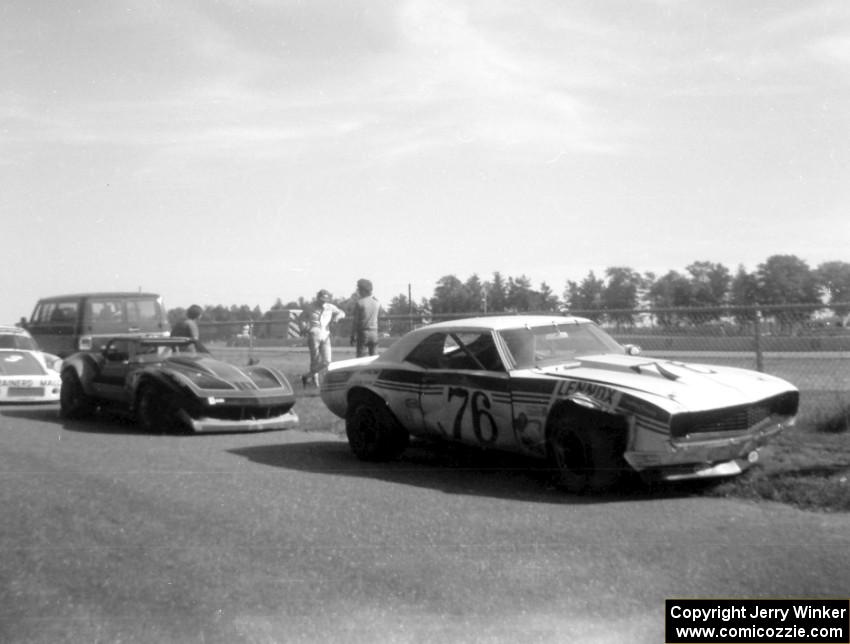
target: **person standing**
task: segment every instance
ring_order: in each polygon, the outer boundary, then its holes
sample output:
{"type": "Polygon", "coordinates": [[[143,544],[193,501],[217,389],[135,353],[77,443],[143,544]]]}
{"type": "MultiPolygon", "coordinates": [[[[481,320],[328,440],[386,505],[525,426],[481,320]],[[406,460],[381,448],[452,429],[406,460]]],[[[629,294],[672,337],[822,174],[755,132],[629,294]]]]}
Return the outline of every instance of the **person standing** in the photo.
{"type": "Polygon", "coordinates": [[[188,309],[185,316],[175,324],[171,331],[171,337],[187,337],[195,340],[199,340],[199,330],[198,321],[202,313],[202,309],[198,304],[193,304],[188,309]]]}
{"type": "Polygon", "coordinates": [[[351,339],[351,344],[355,344],[357,357],[370,356],[375,355],[378,338],[378,322],[380,307],[380,303],[372,294],[373,286],[371,281],[365,278],[357,280],[357,290],[358,298],[354,306],[351,339]]]}
{"type": "Polygon", "coordinates": [[[315,301],[303,311],[299,319],[302,335],[306,335],[310,358],[310,370],[300,378],[304,387],[310,384],[318,387],[319,381],[319,373],[330,364],[332,355],[330,326],[345,317],[345,313],[331,302],[331,295],[326,289],[322,289],[317,292],[315,301]]]}

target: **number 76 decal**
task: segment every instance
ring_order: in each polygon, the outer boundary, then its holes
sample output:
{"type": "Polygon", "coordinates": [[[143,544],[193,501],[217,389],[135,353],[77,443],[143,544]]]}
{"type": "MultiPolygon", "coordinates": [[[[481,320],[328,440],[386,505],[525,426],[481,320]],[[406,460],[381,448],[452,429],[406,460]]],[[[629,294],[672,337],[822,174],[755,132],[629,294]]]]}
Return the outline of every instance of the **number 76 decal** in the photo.
{"type": "Polygon", "coordinates": [[[473,430],[476,438],[481,442],[487,444],[495,443],[498,435],[498,429],[495,419],[489,411],[491,407],[490,399],[484,391],[471,392],[467,389],[458,387],[450,387],[448,391],[447,402],[455,398],[460,398],[462,402],[455,416],[453,424],[453,439],[461,440],[464,416],[468,407],[471,415],[473,430]]]}

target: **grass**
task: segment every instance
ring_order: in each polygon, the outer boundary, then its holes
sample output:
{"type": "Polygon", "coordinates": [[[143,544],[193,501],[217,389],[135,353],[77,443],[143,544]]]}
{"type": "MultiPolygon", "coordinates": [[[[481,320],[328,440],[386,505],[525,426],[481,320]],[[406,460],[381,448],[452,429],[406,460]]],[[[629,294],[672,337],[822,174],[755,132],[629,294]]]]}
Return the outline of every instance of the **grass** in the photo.
{"type": "Polygon", "coordinates": [[[782,433],[766,448],[765,457],[758,465],[737,478],[724,481],[710,491],[712,495],[774,500],[807,509],[826,511],[850,511],[850,421],[850,394],[846,392],[810,392],[802,392],[802,405],[796,426],[782,433]]]}
{"type": "MultiPolygon", "coordinates": [[[[801,392],[801,407],[796,426],[782,433],[767,446],[758,464],[740,476],[730,479],[723,479],[716,485],[705,488],[704,495],[771,500],[811,510],[834,512],[850,512],[850,391],[830,391],[806,390],[801,392]]],[[[307,368],[308,358],[304,349],[258,350],[261,362],[283,370],[298,390],[299,398],[296,407],[302,431],[328,432],[344,436],[344,421],[329,413],[314,389],[300,390],[300,376],[307,368]]],[[[248,349],[232,349],[217,352],[220,357],[236,364],[247,364],[248,349]]],[[[343,359],[354,356],[348,347],[334,348],[335,359],[343,359]]]]}

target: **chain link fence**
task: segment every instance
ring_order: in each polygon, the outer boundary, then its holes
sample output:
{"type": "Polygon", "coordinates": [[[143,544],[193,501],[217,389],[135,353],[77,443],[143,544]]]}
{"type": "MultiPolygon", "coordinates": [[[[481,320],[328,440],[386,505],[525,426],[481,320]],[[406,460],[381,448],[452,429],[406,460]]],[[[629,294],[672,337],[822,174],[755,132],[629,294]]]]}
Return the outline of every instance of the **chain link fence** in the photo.
{"type": "MultiPolygon", "coordinates": [[[[820,305],[801,305],[745,307],[722,307],[569,311],[569,315],[591,318],[622,344],[638,345],[645,356],[739,367],[761,371],[787,379],[803,390],[850,392],[850,309],[848,305],[833,305],[828,309],[820,305]]],[[[201,321],[201,339],[206,342],[252,348],[269,347],[303,347],[304,341],[299,334],[297,315],[287,319],[285,315],[275,320],[214,322],[201,321]]],[[[426,317],[420,314],[382,316],[380,328],[381,347],[412,329],[433,322],[483,315],[479,312],[459,314],[436,314],[426,317]]],[[[347,346],[350,333],[350,319],[342,319],[333,330],[337,346],[347,346]]]]}
{"type": "Polygon", "coordinates": [[[803,390],[850,392],[850,316],[837,315],[821,306],[794,305],[788,306],[737,307],[685,309],[666,309],[612,312],[597,320],[619,343],[639,345],[646,356],[650,356],[748,368],[785,378],[803,390]]]}

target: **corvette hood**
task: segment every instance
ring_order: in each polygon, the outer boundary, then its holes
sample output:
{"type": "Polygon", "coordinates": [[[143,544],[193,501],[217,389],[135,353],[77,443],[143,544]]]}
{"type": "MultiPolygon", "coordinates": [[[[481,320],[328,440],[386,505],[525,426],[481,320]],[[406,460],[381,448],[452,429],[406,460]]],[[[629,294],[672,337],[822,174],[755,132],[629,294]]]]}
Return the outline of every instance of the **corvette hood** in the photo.
{"type": "Polygon", "coordinates": [[[758,372],[742,369],[651,358],[643,356],[596,355],[577,358],[575,363],[541,368],[538,372],[557,377],[590,381],[630,390],[634,393],[642,392],[650,397],[660,397],[673,403],[673,407],[690,410],[702,410],[754,402],[787,391],[796,390],[793,385],[779,378],[758,372]]]}
{"type": "Polygon", "coordinates": [[[253,366],[243,368],[205,356],[178,355],[168,358],[163,365],[180,373],[191,380],[204,389],[231,389],[244,390],[281,388],[290,389],[287,381],[270,369],[260,366],[253,366]]]}

